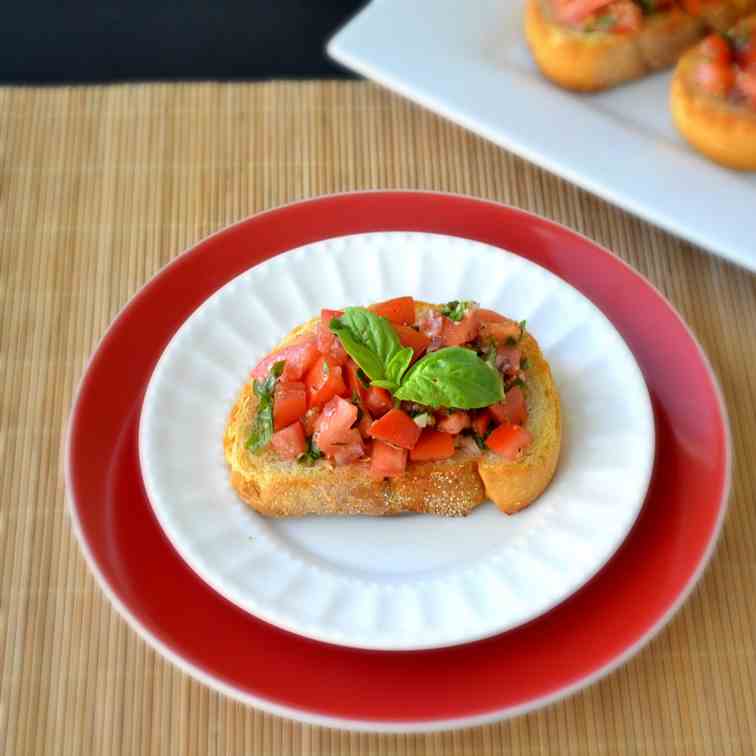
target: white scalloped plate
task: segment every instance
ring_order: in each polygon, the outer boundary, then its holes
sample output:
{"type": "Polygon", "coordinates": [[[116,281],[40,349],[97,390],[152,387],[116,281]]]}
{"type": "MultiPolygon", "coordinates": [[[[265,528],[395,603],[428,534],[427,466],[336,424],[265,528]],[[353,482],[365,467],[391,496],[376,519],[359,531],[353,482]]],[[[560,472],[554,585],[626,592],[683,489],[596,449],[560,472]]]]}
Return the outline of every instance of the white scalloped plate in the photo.
{"type": "Polygon", "coordinates": [[[252,614],[295,633],[342,645],[392,651],[448,646],[487,637],[527,622],[558,604],[590,579],[616,551],[638,517],[650,479],[654,455],[654,422],[644,379],[628,347],[608,320],[592,303],[556,276],[515,255],[478,242],[431,234],[392,232],[341,237],[301,247],[251,269],[216,292],[183,324],[159,360],[145,395],[139,431],[140,462],[148,496],[163,530],[186,562],[219,593],[252,614]],[[252,366],[292,328],[327,307],[363,304],[405,294],[429,301],[470,299],[528,323],[550,362],[561,395],[564,424],[563,451],[555,479],[537,503],[509,518],[488,501],[466,518],[445,519],[421,514],[389,518],[312,517],[281,520],[263,518],[239,501],[230,486],[221,441],[227,415],[252,366]]]}

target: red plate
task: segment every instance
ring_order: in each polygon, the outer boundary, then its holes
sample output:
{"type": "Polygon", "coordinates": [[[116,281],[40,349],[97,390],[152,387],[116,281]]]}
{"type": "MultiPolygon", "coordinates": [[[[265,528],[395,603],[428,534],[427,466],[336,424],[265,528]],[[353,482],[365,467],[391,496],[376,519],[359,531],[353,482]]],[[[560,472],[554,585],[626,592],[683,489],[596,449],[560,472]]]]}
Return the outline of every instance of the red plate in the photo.
{"type": "Polygon", "coordinates": [[[265,212],[215,234],[175,260],[147,284],[116,319],[91,360],[72,412],[67,449],[67,482],[73,525],[89,563],[114,605],[145,639],[194,677],[238,699],[279,714],[326,725],[375,730],[431,730],[476,724],[527,711],[567,694],[601,677],[640,649],[683,602],[709,559],[723,520],[730,483],[731,453],[727,420],[720,392],[704,354],[676,312],[646,281],[616,257],[581,236],[548,221],[502,205],[459,196],[406,192],[375,192],[324,197],[265,212]],[[560,606],[533,622],[493,638],[464,646],[424,652],[371,652],[328,645],[296,636],[253,618],[215,593],[186,566],[163,535],[145,496],[138,463],[137,428],[143,394],[157,360],[177,328],[206,298],[242,271],[283,251],[330,237],[361,232],[390,230],[423,231],[455,235],[506,248],[551,270],[585,294],[611,319],[634,353],[644,373],[654,405],[657,427],[657,464],[645,506],[625,545],[592,581],[560,606]]]}

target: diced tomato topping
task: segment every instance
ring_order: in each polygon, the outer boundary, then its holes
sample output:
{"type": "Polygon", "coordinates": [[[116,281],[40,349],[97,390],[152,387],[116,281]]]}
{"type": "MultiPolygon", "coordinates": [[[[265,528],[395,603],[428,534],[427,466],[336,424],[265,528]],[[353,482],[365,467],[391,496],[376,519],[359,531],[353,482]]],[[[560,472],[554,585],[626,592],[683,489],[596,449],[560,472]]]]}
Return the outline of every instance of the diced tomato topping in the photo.
{"type": "Polygon", "coordinates": [[[471,426],[471,420],[469,414],[463,411],[456,411],[438,419],[435,427],[438,430],[450,434],[459,434],[462,430],[471,426]]]}
{"type": "Polygon", "coordinates": [[[723,97],[729,94],[735,82],[735,72],[731,66],[707,61],[703,61],[695,68],[695,77],[697,82],[702,89],[708,93],[716,96],[723,97]]]}
{"type": "Polygon", "coordinates": [[[559,20],[564,23],[574,24],[579,22],[601,8],[610,4],[611,0],[555,0],[555,8],[556,14],[559,20]]]}
{"type": "Polygon", "coordinates": [[[394,328],[399,338],[400,343],[405,347],[409,347],[413,349],[413,354],[412,363],[416,360],[425,352],[431,341],[429,337],[423,333],[409,326],[398,324],[394,324],[394,328]]]}
{"type": "Polygon", "coordinates": [[[300,337],[293,343],[267,356],[257,364],[250,374],[252,378],[265,378],[272,367],[276,362],[283,360],[285,364],[282,379],[288,381],[299,381],[319,356],[315,336],[311,334],[307,334],[300,337]]]}
{"type": "Polygon", "coordinates": [[[643,12],[640,6],[631,0],[619,0],[613,3],[607,8],[614,21],[611,30],[617,33],[629,33],[637,31],[642,27],[643,21],[643,12]]]}
{"type": "Polygon", "coordinates": [[[274,395],[274,429],[278,431],[290,425],[303,416],[307,410],[307,393],[305,384],[301,382],[286,382],[279,380],[276,385],[274,395]]]}
{"type": "Polygon", "coordinates": [[[500,423],[510,423],[518,425],[522,425],[527,421],[528,415],[524,393],[519,386],[515,386],[507,391],[505,400],[494,405],[488,408],[491,414],[500,423]]]}
{"type": "Polygon", "coordinates": [[[492,340],[498,343],[505,343],[510,339],[518,340],[522,332],[521,326],[515,321],[506,318],[504,321],[490,322],[481,322],[480,327],[480,333],[482,340],[487,341],[492,340]]]}
{"type": "Polygon", "coordinates": [[[756,63],[747,69],[737,71],[736,86],[738,90],[746,99],[751,107],[756,108],[756,63]]]}
{"type": "Polygon", "coordinates": [[[515,373],[519,370],[522,356],[521,350],[515,347],[504,345],[497,347],[496,362],[497,368],[503,373],[515,373]]]}
{"type": "Polygon", "coordinates": [[[393,408],[393,401],[390,393],[386,389],[371,386],[367,391],[364,404],[373,417],[380,417],[393,408]]]}
{"type": "Polygon", "coordinates": [[[478,412],[472,422],[473,429],[478,436],[484,437],[492,420],[490,413],[485,409],[478,412]]]}
{"type": "Polygon", "coordinates": [[[308,371],[305,380],[307,386],[309,407],[321,406],[337,395],[342,396],[347,394],[348,390],[342,376],[342,368],[334,363],[331,358],[321,355],[308,371]]]}
{"type": "Polygon", "coordinates": [[[311,437],[316,429],[318,420],[322,409],[318,407],[309,408],[302,419],[302,421],[306,436],[311,437]]]}
{"type": "Polygon", "coordinates": [[[347,385],[351,396],[357,396],[362,404],[365,402],[368,390],[363,383],[359,376],[359,366],[353,360],[349,359],[344,367],[347,385]]]}
{"type": "Polygon", "coordinates": [[[317,343],[317,347],[320,353],[329,356],[334,363],[338,365],[343,365],[348,358],[348,356],[339,338],[334,333],[330,331],[330,323],[335,317],[339,317],[344,313],[339,310],[333,310],[323,309],[321,312],[321,319],[316,329],[317,343]]]}
{"type": "Polygon", "coordinates": [[[455,322],[447,318],[444,319],[442,338],[444,346],[457,346],[468,343],[477,337],[479,330],[479,323],[477,315],[477,311],[469,311],[459,322],[455,322]]]}
{"type": "Polygon", "coordinates": [[[279,457],[289,460],[294,459],[307,450],[307,444],[303,428],[300,422],[296,421],[288,426],[276,432],[272,435],[271,442],[272,447],[279,457]]]}
{"type": "Polygon", "coordinates": [[[509,319],[492,310],[483,308],[479,308],[477,311],[478,319],[480,323],[499,323],[510,322],[509,319]]]}
{"type": "Polygon", "coordinates": [[[426,461],[447,459],[455,454],[454,437],[450,434],[428,428],[426,428],[415,446],[410,452],[410,459],[413,461],[426,461]]]}
{"type": "Polygon", "coordinates": [[[492,451],[509,460],[514,460],[523,450],[529,446],[532,441],[532,436],[529,431],[519,425],[507,424],[503,424],[496,428],[487,438],[485,443],[492,451]]]}
{"type": "Polygon", "coordinates": [[[363,410],[362,415],[358,423],[358,429],[362,437],[366,439],[370,437],[369,432],[371,426],[373,422],[373,419],[369,413],[365,410],[363,410]]]}
{"type": "Polygon", "coordinates": [[[415,305],[413,297],[399,297],[372,305],[368,308],[374,313],[387,319],[393,323],[407,325],[412,325],[415,321],[415,305]]]}
{"type": "Polygon", "coordinates": [[[407,457],[407,450],[394,447],[379,440],[373,441],[371,464],[369,474],[376,479],[382,479],[386,477],[396,477],[402,475],[406,469],[407,457]]]}
{"type": "Polygon", "coordinates": [[[391,443],[405,449],[412,449],[417,442],[422,430],[407,413],[399,409],[394,408],[377,420],[373,422],[369,430],[369,434],[372,438],[391,443]]]}
{"type": "Polygon", "coordinates": [[[315,425],[314,440],[319,449],[328,456],[333,457],[340,448],[362,442],[358,431],[352,427],[357,418],[358,410],[355,405],[336,395],[325,405],[315,425]]]}
{"type": "Polygon", "coordinates": [[[729,43],[723,35],[716,33],[708,36],[701,43],[700,52],[712,62],[719,64],[724,64],[729,65],[732,61],[732,51],[729,43]]]}
{"type": "Polygon", "coordinates": [[[358,429],[354,428],[349,430],[338,444],[332,444],[329,450],[329,454],[337,465],[344,465],[349,464],[364,456],[365,450],[361,435],[358,429]]]}
{"type": "Polygon", "coordinates": [[[751,32],[737,35],[734,45],[735,58],[739,65],[745,68],[756,64],[756,30],[751,32]]]}
{"type": "Polygon", "coordinates": [[[445,319],[440,313],[434,310],[426,310],[420,317],[418,323],[421,332],[429,338],[431,343],[431,348],[437,348],[441,345],[445,319]]]}

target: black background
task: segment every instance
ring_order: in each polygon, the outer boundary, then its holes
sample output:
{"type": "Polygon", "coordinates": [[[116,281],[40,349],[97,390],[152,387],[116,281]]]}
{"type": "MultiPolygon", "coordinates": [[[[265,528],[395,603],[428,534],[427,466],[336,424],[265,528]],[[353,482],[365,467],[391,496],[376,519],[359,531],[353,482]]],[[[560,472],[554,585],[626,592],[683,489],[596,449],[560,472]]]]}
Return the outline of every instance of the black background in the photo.
{"type": "Polygon", "coordinates": [[[364,4],[366,0],[219,0],[149,1],[145,0],[102,0],[96,3],[31,0],[16,0],[4,3],[0,23],[0,81],[6,83],[73,83],[165,79],[241,79],[342,77],[351,75],[327,59],[323,50],[328,38],[364,4]]]}

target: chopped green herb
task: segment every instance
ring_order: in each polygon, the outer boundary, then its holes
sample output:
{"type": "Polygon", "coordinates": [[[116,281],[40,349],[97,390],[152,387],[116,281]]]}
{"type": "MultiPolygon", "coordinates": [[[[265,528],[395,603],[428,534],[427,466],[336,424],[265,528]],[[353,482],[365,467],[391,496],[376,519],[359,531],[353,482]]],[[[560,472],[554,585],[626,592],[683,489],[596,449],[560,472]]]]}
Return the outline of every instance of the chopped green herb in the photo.
{"type": "Polygon", "coordinates": [[[312,437],[308,441],[308,447],[306,452],[304,452],[297,457],[297,462],[306,466],[310,466],[324,455],[320,450],[312,437]]]}
{"type": "Polygon", "coordinates": [[[477,433],[472,433],[473,437],[478,447],[482,450],[486,450],[486,445],[483,436],[477,433]]]}
{"type": "Polygon", "coordinates": [[[273,410],[275,386],[283,371],[285,364],[285,360],[275,362],[268,375],[265,379],[255,379],[253,386],[254,392],[259,399],[258,409],[246,444],[246,448],[254,452],[258,452],[269,444],[273,434],[273,410]]]}
{"type": "Polygon", "coordinates": [[[528,356],[523,356],[520,362],[520,369],[525,370],[527,370],[529,366],[529,361],[527,357],[528,356]]]}
{"type": "Polygon", "coordinates": [[[330,372],[330,368],[327,360],[323,360],[322,367],[322,371],[323,375],[327,378],[328,377],[330,372]]]}
{"type": "Polygon", "coordinates": [[[452,300],[441,307],[441,314],[447,317],[451,320],[457,322],[461,321],[464,317],[467,311],[474,302],[466,301],[452,300]]]}

